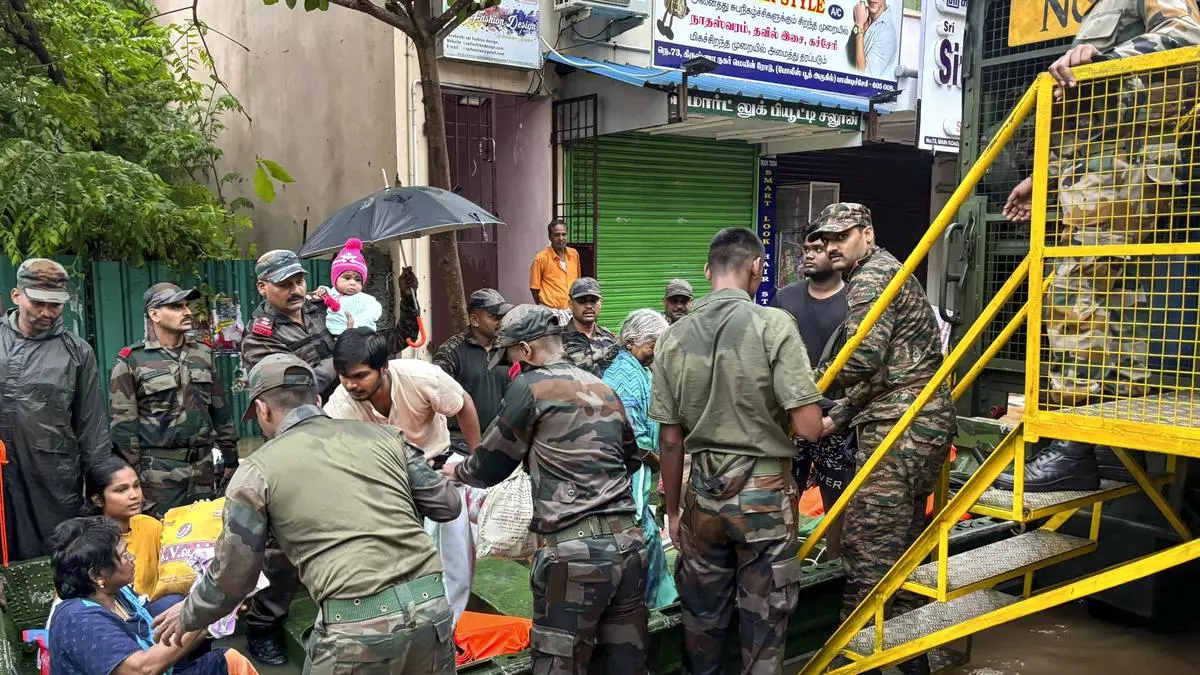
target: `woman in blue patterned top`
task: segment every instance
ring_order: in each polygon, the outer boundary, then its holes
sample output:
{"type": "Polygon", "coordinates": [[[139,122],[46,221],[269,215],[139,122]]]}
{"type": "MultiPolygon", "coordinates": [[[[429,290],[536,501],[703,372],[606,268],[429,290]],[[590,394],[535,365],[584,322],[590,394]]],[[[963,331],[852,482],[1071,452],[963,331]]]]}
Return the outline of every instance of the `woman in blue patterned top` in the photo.
{"type": "Polygon", "coordinates": [[[155,644],[151,628],[154,614],[166,608],[143,603],[131,588],[134,578],[134,559],[114,522],[104,517],[74,518],[59,525],[54,534],[52,560],[55,588],[62,602],[53,609],[49,633],[51,672],[55,675],[131,675],[145,673],[170,673],[177,675],[237,675],[254,671],[244,657],[231,650],[212,650],[189,659],[189,653],[202,647],[206,637],[205,630],[187,634],[178,646],[155,644]]]}
{"type": "MultiPolygon", "coordinates": [[[[623,323],[618,339],[621,350],[605,373],[603,379],[615,392],[621,400],[640,447],[657,456],[659,449],[659,425],[648,418],[651,387],[651,365],[657,340],[668,327],[667,320],[656,310],[643,309],[632,312],[623,323]]],[[[646,590],[646,604],[651,608],[661,607],[676,601],[677,594],[673,579],[668,572],[663,544],[658,526],[650,507],[651,490],[654,483],[652,471],[644,464],[633,477],[633,494],[649,554],[646,590]]]]}

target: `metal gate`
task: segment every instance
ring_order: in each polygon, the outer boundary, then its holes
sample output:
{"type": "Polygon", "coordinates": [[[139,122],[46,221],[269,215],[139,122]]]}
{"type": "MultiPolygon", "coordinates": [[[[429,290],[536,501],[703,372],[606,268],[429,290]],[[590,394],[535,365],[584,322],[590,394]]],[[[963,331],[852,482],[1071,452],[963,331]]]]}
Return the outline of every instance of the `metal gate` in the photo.
{"type": "MultiPolygon", "coordinates": [[[[995,0],[969,4],[968,33],[964,87],[963,141],[960,154],[960,174],[964,175],[1035,78],[1068,49],[1070,38],[1012,47],[1008,45],[1012,0],[995,0]]],[[[960,217],[960,223],[975,222],[978,240],[973,250],[972,273],[966,297],[975,299],[975,306],[966,308],[968,325],[1000,288],[1029,251],[1029,223],[1008,223],[1000,212],[1011,189],[1033,171],[1033,120],[1027,121],[993,164],[960,217]]],[[[1025,366],[1026,331],[1022,327],[1007,343],[980,378],[968,406],[975,413],[1006,402],[1006,392],[1020,390],[1025,366]]],[[[1022,287],[984,331],[982,343],[989,344],[1027,301],[1027,291],[1022,287]]]]}
{"type": "Polygon", "coordinates": [[[598,99],[596,94],[553,102],[552,122],[552,168],[554,217],[563,220],[567,227],[569,243],[580,252],[581,272],[586,276],[595,276],[598,212],[598,99]]]}

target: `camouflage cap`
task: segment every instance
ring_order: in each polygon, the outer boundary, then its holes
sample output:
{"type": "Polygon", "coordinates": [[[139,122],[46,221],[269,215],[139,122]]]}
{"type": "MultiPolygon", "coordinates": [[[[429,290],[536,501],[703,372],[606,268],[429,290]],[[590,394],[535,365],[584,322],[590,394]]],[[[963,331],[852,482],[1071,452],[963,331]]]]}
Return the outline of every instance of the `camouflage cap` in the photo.
{"type": "Polygon", "coordinates": [[[161,307],[185,302],[197,299],[202,295],[195,288],[184,290],[174,283],[162,282],[149,287],[143,294],[145,312],[161,307]]]}
{"type": "Polygon", "coordinates": [[[840,202],[825,207],[817,218],[815,226],[808,234],[806,238],[809,241],[815,241],[824,233],[840,233],[857,226],[867,227],[872,226],[872,218],[870,210],[862,204],[847,202],[840,202]]]}
{"type": "Polygon", "coordinates": [[[258,280],[277,284],[297,274],[307,273],[296,253],[289,250],[276,249],[263,254],[256,262],[255,271],[258,280]]]}
{"type": "Polygon", "coordinates": [[[529,342],[548,335],[559,334],[562,329],[562,322],[559,315],[552,310],[541,305],[523,304],[515,307],[505,314],[500,326],[489,364],[489,368],[495,368],[503,357],[507,347],[523,342],[529,342]]]}
{"type": "Polygon", "coordinates": [[[503,316],[513,308],[513,305],[507,302],[499,292],[493,289],[487,288],[475,291],[471,294],[468,303],[467,309],[470,311],[477,309],[483,309],[497,316],[503,316]]]}
{"type": "Polygon", "coordinates": [[[581,277],[574,282],[570,287],[569,296],[572,300],[580,297],[593,296],[599,298],[603,297],[598,281],[590,277],[581,277]]]}
{"type": "Polygon", "coordinates": [[[254,401],[263,393],[281,387],[303,387],[316,388],[316,377],[311,367],[296,355],[289,353],[275,353],[264,357],[250,372],[248,378],[248,389],[249,399],[247,407],[242,417],[243,423],[254,417],[255,411],[254,401]]]}
{"type": "Polygon", "coordinates": [[[27,297],[35,301],[57,304],[66,304],[70,299],[68,272],[62,265],[52,260],[44,258],[34,258],[23,261],[17,271],[17,288],[27,297]]]}
{"type": "Polygon", "coordinates": [[[665,298],[675,297],[680,296],[689,298],[694,298],[692,285],[684,279],[677,278],[672,280],[667,284],[664,295],[665,298]]]}

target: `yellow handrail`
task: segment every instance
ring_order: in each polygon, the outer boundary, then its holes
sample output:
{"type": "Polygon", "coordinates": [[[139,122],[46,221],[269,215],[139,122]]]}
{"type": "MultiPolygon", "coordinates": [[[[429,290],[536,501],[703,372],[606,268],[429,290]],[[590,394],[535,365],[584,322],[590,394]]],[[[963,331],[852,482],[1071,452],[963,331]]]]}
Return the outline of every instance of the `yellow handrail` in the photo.
{"type": "Polygon", "coordinates": [[[849,502],[886,454],[954,370],[984,330],[1017,290],[1025,281],[1030,269],[1030,260],[1027,255],[984,310],[968,331],[955,347],[901,418],[892,428],[869,459],[858,471],[837,501],[828,511],[800,547],[799,558],[805,559],[830,526],[845,510],[849,502]]]}
{"type": "Polygon", "coordinates": [[[958,212],[1003,148],[1024,120],[1034,108],[1036,83],[1022,97],[967,174],[901,268],[869,311],[854,335],[850,336],[820,380],[817,387],[822,391],[827,391],[839,373],[910,277],[925,258],[932,247],[942,236],[945,230],[956,217],[958,212]]]}

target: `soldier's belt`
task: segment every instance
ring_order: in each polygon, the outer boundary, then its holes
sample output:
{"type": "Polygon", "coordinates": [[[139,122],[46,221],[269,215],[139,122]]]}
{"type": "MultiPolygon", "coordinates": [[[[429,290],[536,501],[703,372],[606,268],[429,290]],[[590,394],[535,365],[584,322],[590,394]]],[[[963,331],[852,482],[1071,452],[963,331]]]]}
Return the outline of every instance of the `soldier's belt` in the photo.
{"type": "Polygon", "coordinates": [[[211,451],[211,446],[199,447],[179,449],[151,448],[142,449],[140,454],[146,456],[162,459],[184,462],[194,462],[204,457],[204,452],[211,451]]]}
{"type": "Polygon", "coordinates": [[[553,545],[564,542],[590,537],[608,536],[628,530],[637,524],[633,514],[621,514],[609,516],[589,516],[563,529],[553,533],[541,535],[542,543],[553,545]]]}
{"type": "Polygon", "coordinates": [[[442,572],[422,577],[409,582],[393,586],[371,596],[349,599],[327,599],[322,605],[322,621],[327,624],[350,623],[374,619],[406,610],[410,604],[420,604],[445,596],[442,572]]]}

